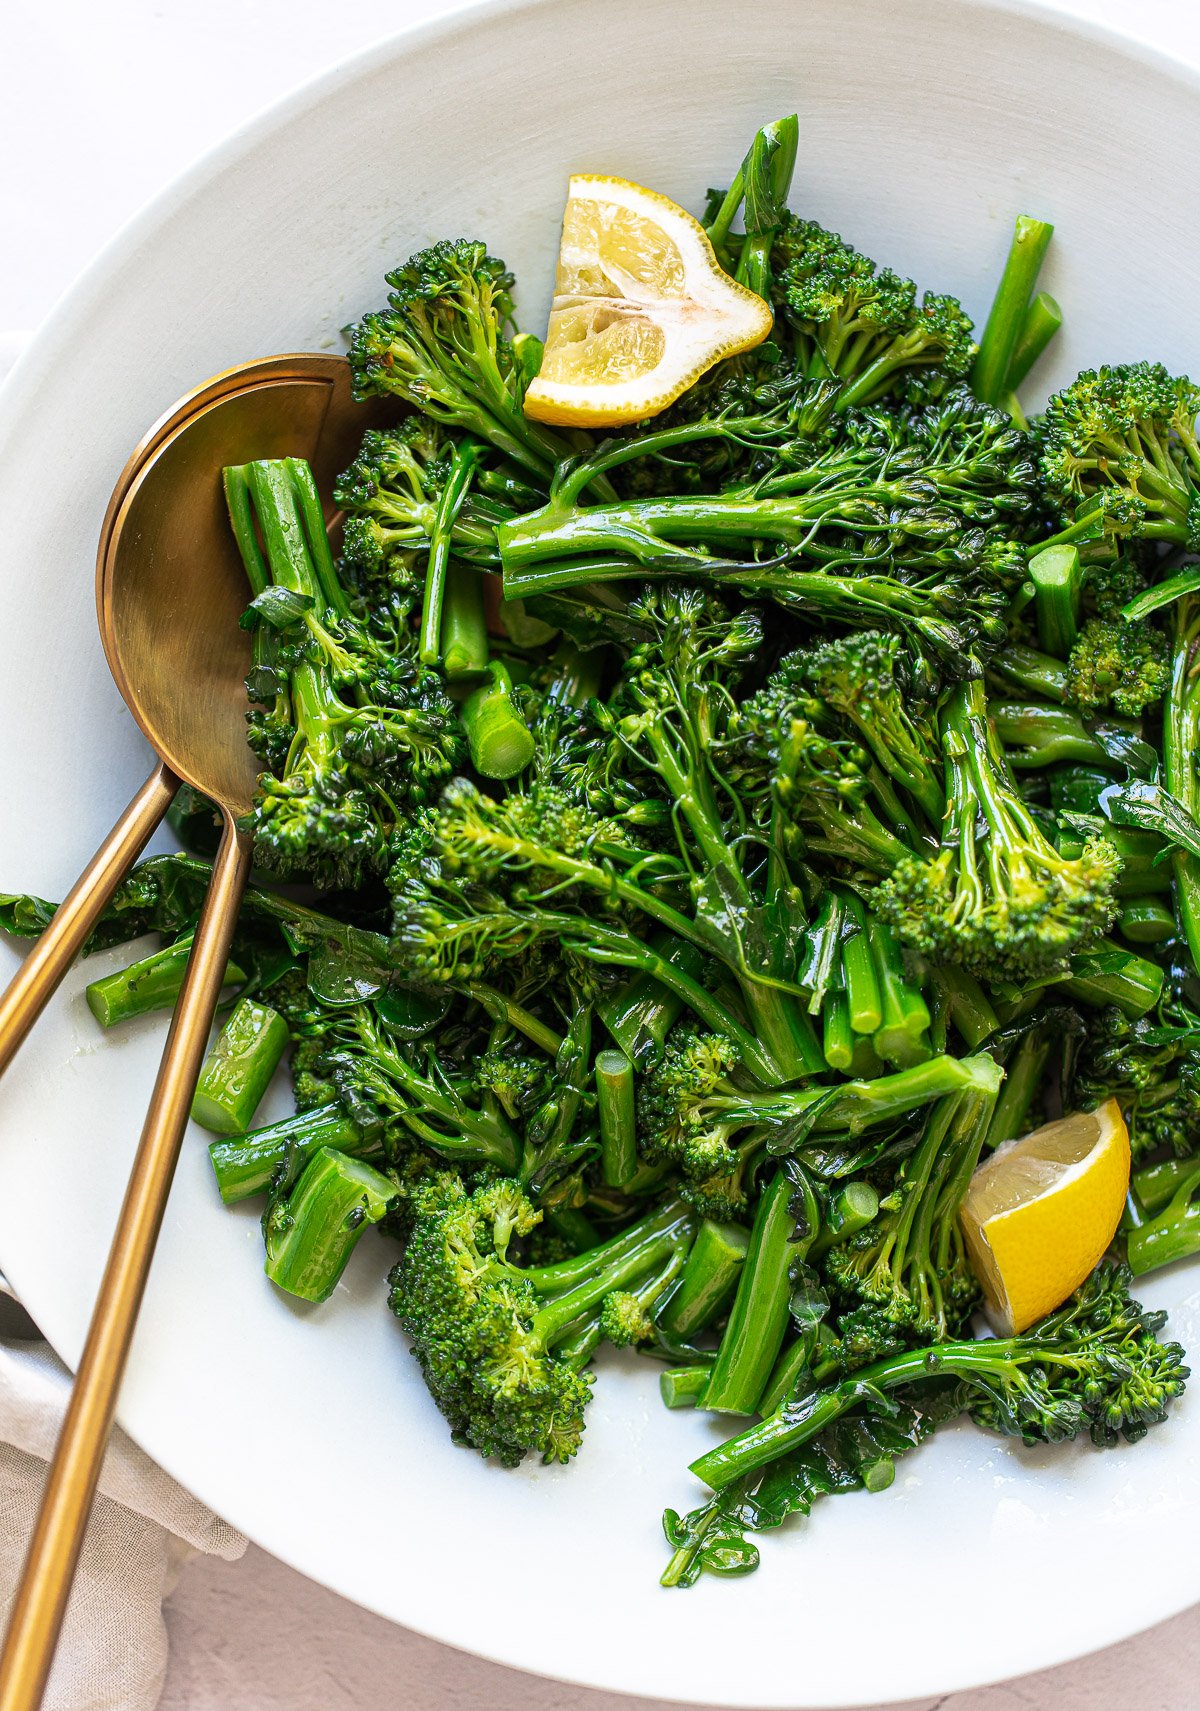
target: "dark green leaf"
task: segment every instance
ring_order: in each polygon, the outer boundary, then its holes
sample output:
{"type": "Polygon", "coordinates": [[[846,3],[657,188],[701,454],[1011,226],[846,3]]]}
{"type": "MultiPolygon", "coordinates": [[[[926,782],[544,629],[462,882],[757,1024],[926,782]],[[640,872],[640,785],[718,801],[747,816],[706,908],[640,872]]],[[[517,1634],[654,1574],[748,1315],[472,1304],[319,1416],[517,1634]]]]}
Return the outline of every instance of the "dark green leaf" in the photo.
{"type": "Polygon", "coordinates": [[[1161,783],[1136,777],[1123,784],[1114,784],[1106,788],[1099,797],[1100,810],[1113,824],[1131,826],[1156,832],[1172,844],[1200,857],[1200,826],[1180,801],[1167,791],[1161,783]]]}
{"type": "Polygon", "coordinates": [[[1116,725],[1085,720],[1084,723],[1089,735],[1096,741],[1110,759],[1122,766],[1134,777],[1153,778],[1159,766],[1159,757],[1153,746],[1133,734],[1116,725]]]}
{"type": "Polygon", "coordinates": [[[314,604],[313,597],[276,585],[269,585],[250,604],[239,620],[241,629],[253,630],[262,622],[277,630],[284,630],[293,626],[314,604]]]}
{"type": "Polygon", "coordinates": [[[36,938],[43,932],[53,918],[57,905],[35,896],[26,894],[0,894],[0,930],[17,937],[36,938]]]}

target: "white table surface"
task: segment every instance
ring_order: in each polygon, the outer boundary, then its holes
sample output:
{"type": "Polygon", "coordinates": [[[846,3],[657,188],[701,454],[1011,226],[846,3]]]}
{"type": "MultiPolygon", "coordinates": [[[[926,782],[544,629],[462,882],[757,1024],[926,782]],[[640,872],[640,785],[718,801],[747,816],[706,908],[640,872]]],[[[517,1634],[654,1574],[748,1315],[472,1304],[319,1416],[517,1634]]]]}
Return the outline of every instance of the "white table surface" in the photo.
{"type": "MultiPolygon", "coordinates": [[[[406,23],[457,9],[447,0],[188,0],[5,0],[0,9],[0,60],[6,71],[0,111],[0,226],[7,240],[0,274],[0,341],[39,326],[64,288],[123,222],[199,154],[279,95],[406,23]]],[[[453,1711],[486,1705],[495,1711],[631,1711],[650,1702],[568,1688],[475,1660],[366,1614],[253,1548],[239,1565],[201,1561],[187,1567],[167,1609],[173,1651],[162,1711],[453,1711]]],[[[1155,1630],[1079,1663],[988,1689],[918,1702],[921,1711],[1127,1711],[1194,1711],[1200,1662],[1199,1608],[1155,1630]]],[[[1111,24],[1200,63],[1200,8],[1185,0],[1057,0],[1061,9],[1111,24]]],[[[985,1594],[1002,1622],[1003,1588],[985,1594]]],[[[1188,139],[1181,139],[1181,183],[1188,181],[1188,139]]]]}

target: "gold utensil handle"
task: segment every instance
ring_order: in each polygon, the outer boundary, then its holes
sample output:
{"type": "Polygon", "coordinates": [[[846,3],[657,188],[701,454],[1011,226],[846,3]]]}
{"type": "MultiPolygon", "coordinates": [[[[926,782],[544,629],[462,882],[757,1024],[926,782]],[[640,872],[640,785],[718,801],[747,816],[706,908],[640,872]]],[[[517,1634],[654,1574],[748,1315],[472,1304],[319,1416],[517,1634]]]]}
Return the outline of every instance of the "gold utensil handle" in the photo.
{"type": "Polygon", "coordinates": [[[0,998],[0,1075],[5,1070],[99,919],[116,888],[161,821],[179,787],[179,779],[161,762],[136,794],[53,917],[0,998]]]}
{"type": "Polygon", "coordinates": [[[251,862],[251,843],[228,818],[161,1062],[74,1385],[16,1595],[0,1661],[0,1711],[36,1711],[44,1692],[111,1426],[117,1396],[227,962],[230,945],[251,862]]]}

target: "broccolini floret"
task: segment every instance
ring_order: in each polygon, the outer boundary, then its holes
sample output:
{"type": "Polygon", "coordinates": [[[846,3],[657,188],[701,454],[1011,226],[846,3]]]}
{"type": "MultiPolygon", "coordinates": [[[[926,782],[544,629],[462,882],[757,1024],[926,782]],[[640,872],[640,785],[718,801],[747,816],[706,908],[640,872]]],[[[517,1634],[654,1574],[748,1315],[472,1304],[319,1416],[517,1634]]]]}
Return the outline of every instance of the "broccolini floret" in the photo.
{"type": "Polygon", "coordinates": [[[1101,836],[1089,840],[1078,857],[1061,857],[1015,789],[988,714],[982,685],[976,679],[955,689],[941,717],[948,805],[940,852],[932,857],[912,856],[899,863],[879,892],[879,907],[906,942],[931,957],[957,963],[983,978],[1022,981],[1064,972],[1070,956],[1105,932],[1115,913],[1114,886],[1121,865],[1115,849],[1101,836]]]}
{"type": "Polygon", "coordinates": [[[1110,707],[1116,713],[1133,718],[1162,698],[1169,681],[1168,644],[1162,633],[1147,622],[1097,618],[1087,622],[1081,630],[1067,661],[1066,692],[1068,701],[1086,714],[1095,714],[1110,707]]]}
{"type": "Polygon", "coordinates": [[[511,1244],[535,1229],[541,1215],[515,1184],[499,1178],[468,1191],[459,1177],[444,1172],[416,1188],[401,1209],[406,1250],[391,1275],[391,1306],[410,1338],[430,1391],[457,1439],[511,1467],[533,1452],[548,1462],[567,1462],[579,1448],[593,1379],[582,1367],[593,1345],[581,1332],[603,1319],[606,1297],[642,1282],[690,1244],[695,1223],[686,1207],[671,1201],[592,1252],[542,1268],[522,1268],[509,1257],[511,1244]]]}

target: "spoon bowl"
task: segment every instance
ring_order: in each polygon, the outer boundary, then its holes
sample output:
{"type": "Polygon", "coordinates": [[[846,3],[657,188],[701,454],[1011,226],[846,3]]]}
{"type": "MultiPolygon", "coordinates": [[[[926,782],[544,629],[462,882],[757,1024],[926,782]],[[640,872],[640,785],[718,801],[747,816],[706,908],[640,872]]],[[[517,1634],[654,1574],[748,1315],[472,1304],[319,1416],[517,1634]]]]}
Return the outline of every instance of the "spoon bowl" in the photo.
{"type": "Polygon", "coordinates": [[[287,456],[307,458],[323,491],[351,456],[366,413],[351,397],[349,366],[341,356],[293,355],[253,362],[215,378],[180,402],[145,438],[117,485],[102,528],[97,563],[97,604],[101,635],[112,676],[151,745],[177,778],[207,794],[235,817],[248,811],[259,763],[245,741],[245,678],[250,662],[250,637],[237,622],[248,603],[245,574],[228,522],[220,477],[224,465],[287,456]]]}

